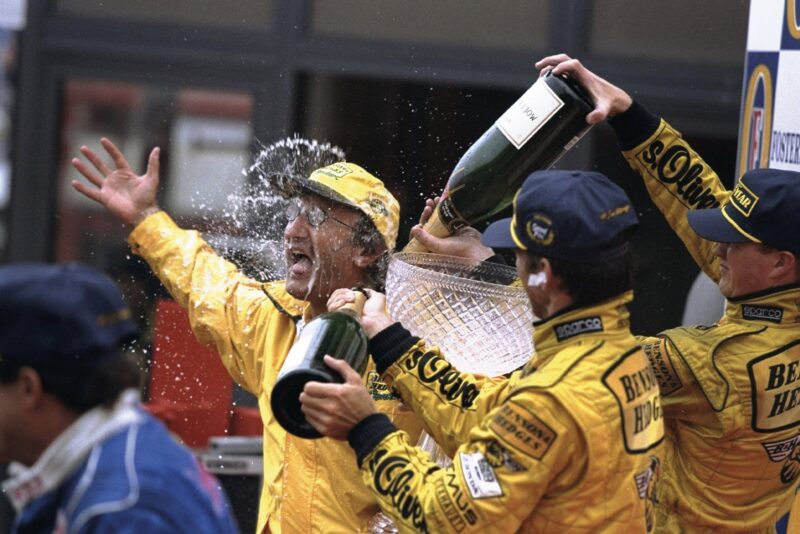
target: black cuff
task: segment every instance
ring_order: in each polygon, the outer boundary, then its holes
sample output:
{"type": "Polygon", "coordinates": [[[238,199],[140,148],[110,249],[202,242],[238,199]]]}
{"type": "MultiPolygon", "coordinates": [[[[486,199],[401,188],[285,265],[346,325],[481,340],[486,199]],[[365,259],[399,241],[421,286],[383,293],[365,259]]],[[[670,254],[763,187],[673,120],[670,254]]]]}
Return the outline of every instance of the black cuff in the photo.
{"type": "Polygon", "coordinates": [[[360,468],[363,460],[375,447],[379,443],[388,435],[398,430],[388,417],[382,413],[375,413],[368,416],[355,425],[348,433],[348,442],[356,454],[359,468],[360,468]]]}
{"type": "Polygon", "coordinates": [[[376,364],[376,369],[381,375],[401,356],[410,349],[413,345],[419,341],[418,337],[414,336],[397,321],[379,333],[369,340],[368,349],[372,357],[376,364]]]}
{"type": "Polygon", "coordinates": [[[612,126],[616,133],[620,147],[623,151],[632,149],[640,144],[652,135],[656,130],[660,123],[660,119],[651,113],[643,106],[634,100],[628,110],[609,119],[608,123],[612,126]]]}

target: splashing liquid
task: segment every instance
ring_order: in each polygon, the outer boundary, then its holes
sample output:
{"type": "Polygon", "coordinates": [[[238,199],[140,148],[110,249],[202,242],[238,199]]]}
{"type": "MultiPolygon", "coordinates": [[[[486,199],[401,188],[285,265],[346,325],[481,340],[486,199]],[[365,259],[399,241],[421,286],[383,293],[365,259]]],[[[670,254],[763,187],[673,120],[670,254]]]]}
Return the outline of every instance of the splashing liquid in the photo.
{"type": "MultiPolygon", "coordinates": [[[[286,261],[284,253],[284,229],[287,223],[285,212],[285,200],[299,192],[298,185],[310,175],[315,169],[345,160],[345,154],[342,149],[333,145],[300,137],[296,134],[267,146],[262,145],[253,159],[254,163],[242,172],[247,179],[242,191],[228,196],[229,207],[224,214],[224,226],[231,228],[231,234],[218,234],[207,237],[209,242],[218,252],[237,265],[246,275],[261,281],[281,280],[286,277],[286,261]]],[[[315,261],[308,287],[309,292],[318,278],[319,264],[315,261]]]]}

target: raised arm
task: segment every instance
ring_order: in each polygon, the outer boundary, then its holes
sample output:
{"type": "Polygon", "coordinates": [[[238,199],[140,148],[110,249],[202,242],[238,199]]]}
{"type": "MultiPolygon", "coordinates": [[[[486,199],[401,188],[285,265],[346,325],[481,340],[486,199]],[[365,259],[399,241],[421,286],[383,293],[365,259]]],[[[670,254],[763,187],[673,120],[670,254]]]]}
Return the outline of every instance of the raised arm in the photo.
{"type": "Polygon", "coordinates": [[[133,228],[148,216],[160,210],[155,199],[159,182],[159,160],[160,150],[157,146],[150,153],[145,174],[137,175],[116,145],[106,138],[102,138],[101,143],[113,162],[114,169],[108,166],[104,160],[87,146],[82,146],[80,150],[83,155],[92,165],[94,169],[78,158],[72,158],[72,165],[88,180],[89,184],[76,180],[71,181],[73,186],[80,193],[104,206],[110,213],[133,228]]]}

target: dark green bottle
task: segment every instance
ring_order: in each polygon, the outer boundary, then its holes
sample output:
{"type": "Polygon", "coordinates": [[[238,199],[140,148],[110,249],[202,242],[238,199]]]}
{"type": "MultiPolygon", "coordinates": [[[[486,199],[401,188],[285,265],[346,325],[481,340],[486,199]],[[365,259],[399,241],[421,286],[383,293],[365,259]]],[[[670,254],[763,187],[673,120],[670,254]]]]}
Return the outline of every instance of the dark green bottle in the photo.
{"type": "Polygon", "coordinates": [[[361,290],[356,290],[354,302],[346,305],[334,312],[329,312],[319,315],[303,327],[301,334],[288,354],[281,369],[271,395],[271,408],[276,419],[283,428],[292,434],[304,438],[317,438],[322,437],[306,420],[299,401],[299,396],[307,382],[314,381],[329,383],[343,383],[343,378],[324,363],[323,359],[326,354],[344,360],[359,374],[363,374],[368,362],[367,345],[367,337],[358,319],[366,299],[366,294],[361,290]]]}
{"type": "MultiPolygon", "coordinates": [[[[440,237],[450,235],[462,227],[475,224],[491,217],[510,205],[516,192],[531,172],[548,168],[580,139],[589,128],[585,120],[586,115],[594,109],[594,105],[585,92],[576,82],[565,75],[558,76],[548,73],[538,79],[468,150],[458,162],[449,178],[438,207],[425,227],[431,233],[440,237]]],[[[404,251],[425,251],[420,244],[413,239],[404,251]]]]}

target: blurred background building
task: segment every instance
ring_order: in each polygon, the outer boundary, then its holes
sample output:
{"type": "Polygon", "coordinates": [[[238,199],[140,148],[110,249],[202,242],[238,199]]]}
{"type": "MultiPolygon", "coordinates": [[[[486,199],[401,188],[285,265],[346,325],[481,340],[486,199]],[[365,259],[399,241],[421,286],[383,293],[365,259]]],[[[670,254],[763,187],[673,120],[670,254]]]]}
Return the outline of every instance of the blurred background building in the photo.
{"type": "MultiPolygon", "coordinates": [[[[230,226],[231,199],[249,180],[241,171],[250,164],[257,147],[295,133],[341,146],[349,158],[380,176],[402,201],[401,247],[427,198],[440,192],[457,159],[537,77],[533,63],[545,55],[565,51],[623,88],[679,129],[730,186],[734,179],[739,111],[749,6],[745,0],[683,0],[640,2],[628,0],[240,0],[3,0],[0,10],[0,53],[4,75],[0,81],[0,262],[82,260],[108,271],[121,283],[145,330],[149,332],[154,300],[162,291],[147,269],[127,251],[124,228],[71,188],[69,180],[80,177],[69,164],[83,143],[98,149],[100,136],[108,136],[122,148],[136,170],[143,170],[150,148],[162,147],[162,204],[181,224],[195,226],[210,236],[242,232],[230,226]]],[[[608,125],[595,126],[556,166],[600,170],[625,187],[636,204],[643,225],[635,242],[639,265],[633,316],[633,331],[650,334],[680,322],[686,296],[698,270],[648,199],[640,180],[624,163],[608,125]]]]}
{"type": "MultiPolygon", "coordinates": [[[[126,252],[123,228],[70,188],[69,181],[79,176],[68,163],[83,143],[97,148],[100,135],[117,142],[141,170],[151,146],[162,146],[163,206],[181,221],[211,232],[223,225],[230,194],[242,186],[256,140],[266,144],[294,133],[342,146],[350,159],[377,173],[400,198],[404,217],[403,239],[427,197],[439,192],[459,156],[535,79],[534,61],[547,54],[566,51],[633,94],[680,129],[727,182],[733,180],[748,6],[745,0],[634,2],[627,0],[408,0],[401,2],[390,0],[138,0],[17,0],[26,10],[20,32],[4,32],[6,81],[0,95],[9,119],[0,119],[0,144],[6,158],[0,180],[0,261],[41,260],[84,260],[131,280],[137,291],[150,291],[152,281],[139,281],[145,271],[126,252]]],[[[640,260],[633,328],[652,333],[680,321],[684,297],[698,270],[646,199],[643,187],[621,159],[608,126],[599,125],[557,165],[562,168],[595,168],[609,175],[632,193],[643,220],[636,247],[640,260]]]]}

